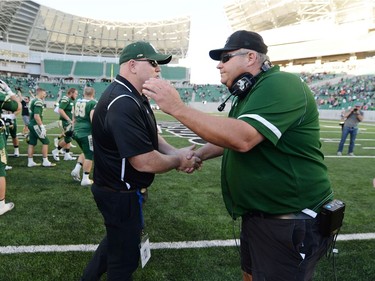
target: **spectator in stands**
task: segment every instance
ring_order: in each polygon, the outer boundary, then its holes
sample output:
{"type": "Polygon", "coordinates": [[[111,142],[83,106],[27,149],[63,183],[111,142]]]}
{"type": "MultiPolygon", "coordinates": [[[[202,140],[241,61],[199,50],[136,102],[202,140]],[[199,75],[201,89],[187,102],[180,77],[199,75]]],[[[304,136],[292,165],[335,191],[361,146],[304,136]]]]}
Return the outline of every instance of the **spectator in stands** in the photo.
{"type": "Polygon", "coordinates": [[[60,142],[58,142],[58,146],[52,152],[53,157],[56,161],[60,161],[59,155],[62,151],[63,147],[65,152],[64,156],[64,160],[68,161],[71,160],[76,160],[76,157],[72,157],[70,153],[70,149],[73,135],[73,125],[72,121],[73,117],[74,105],[76,99],[78,95],[78,91],[74,88],[70,88],[67,92],[65,96],[62,97],[59,103],[58,107],[58,111],[60,116],[59,123],[63,131],[63,133],[60,142]]]}
{"type": "Polygon", "coordinates": [[[34,150],[38,140],[42,141],[42,155],[43,159],[42,166],[45,167],[51,167],[55,166],[55,163],[51,163],[48,159],[48,147],[50,142],[48,137],[45,125],[43,123],[44,100],[46,96],[46,91],[42,88],[38,88],[36,91],[36,97],[30,103],[30,120],[28,128],[29,128],[28,145],[28,167],[40,166],[42,164],[34,162],[33,156],[34,154],[34,150]]]}
{"type": "MultiPolygon", "coordinates": [[[[0,152],[2,156],[0,159],[0,216],[14,208],[14,203],[10,202],[5,204],[6,188],[6,173],[5,168],[7,164],[5,154],[6,156],[6,146],[5,139],[3,136],[5,128],[4,122],[0,118],[0,152]]],[[[21,104],[18,96],[13,93],[9,87],[4,81],[0,80],[0,104],[1,108],[14,112],[21,111],[21,104]]]]}
{"type": "Polygon", "coordinates": [[[178,93],[166,80],[150,79],[143,86],[143,93],[155,100],[162,110],[171,115],[208,142],[196,151],[196,155],[203,160],[223,155],[222,162],[222,190],[225,204],[229,213],[234,219],[242,216],[241,239],[241,264],[246,280],[274,280],[311,280],[318,260],[324,255],[333,239],[332,235],[325,237],[319,231],[320,218],[317,214],[324,203],[330,200],[333,195],[320,147],[319,132],[319,114],[312,92],[304,82],[294,74],[280,71],[279,66],[272,66],[267,55],[267,47],[258,33],[241,30],[232,34],[227,40],[224,48],[209,51],[211,59],[219,61],[217,67],[220,71],[221,82],[227,86],[234,98],[228,118],[210,115],[186,106],[181,100],[178,93]]]}
{"type": "Polygon", "coordinates": [[[176,149],[166,142],[157,132],[155,117],[147,99],[141,92],[143,83],[151,77],[159,78],[161,69],[160,65],[170,63],[171,55],[158,53],[150,43],[144,41],[140,41],[127,45],[121,53],[119,61],[120,66],[119,73],[111,84],[106,89],[99,100],[94,113],[92,123],[92,133],[94,148],[94,183],[91,188],[96,203],[103,216],[106,229],[106,235],[98,247],[91,261],[85,270],[82,280],[99,280],[101,275],[107,271],[107,280],[116,280],[131,281],[133,272],[137,269],[140,256],[139,246],[143,227],[142,204],[146,190],[153,181],[155,173],[162,173],[175,169],[192,172],[195,167],[199,167],[199,159],[191,157],[193,146],[181,149],[176,149]]]}
{"type": "Polygon", "coordinates": [[[364,112],[361,110],[362,106],[362,103],[358,102],[357,104],[356,102],[355,107],[354,107],[347,111],[343,116],[345,120],[343,125],[341,139],[338,147],[337,156],[341,156],[343,151],[344,145],[348,135],[350,134],[350,141],[348,151],[348,155],[350,156],[354,156],[354,150],[356,137],[358,133],[358,126],[359,122],[363,121],[364,116],[364,112]]]}
{"type": "Polygon", "coordinates": [[[74,138],[78,144],[82,151],[79,157],[76,165],[71,174],[74,180],[81,182],[81,186],[85,186],[92,185],[93,181],[89,177],[91,171],[93,158],[93,145],[91,131],[92,128],[91,125],[92,118],[97,101],[94,99],[95,93],[95,89],[91,87],[84,87],[84,94],[83,98],[77,100],[75,105],[74,118],[74,138]],[[83,169],[83,175],[81,181],[80,173],[82,167],[83,169]]]}

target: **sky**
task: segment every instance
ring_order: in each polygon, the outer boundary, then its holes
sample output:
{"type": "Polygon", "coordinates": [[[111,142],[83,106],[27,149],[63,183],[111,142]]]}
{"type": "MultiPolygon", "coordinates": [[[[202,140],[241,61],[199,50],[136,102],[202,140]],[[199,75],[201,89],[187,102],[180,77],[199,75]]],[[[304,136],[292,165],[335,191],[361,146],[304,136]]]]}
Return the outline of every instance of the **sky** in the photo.
{"type": "Polygon", "coordinates": [[[182,63],[191,69],[191,83],[203,83],[220,84],[220,79],[219,70],[216,69],[217,62],[210,59],[208,54],[209,50],[223,47],[227,38],[232,32],[230,28],[223,9],[224,5],[233,2],[233,0],[138,0],[134,1],[124,0],[38,0],[33,0],[42,5],[75,15],[96,19],[119,21],[127,22],[140,21],[153,21],[171,19],[183,16],[191,16],[190,43],[187,59],[182,63]]]}

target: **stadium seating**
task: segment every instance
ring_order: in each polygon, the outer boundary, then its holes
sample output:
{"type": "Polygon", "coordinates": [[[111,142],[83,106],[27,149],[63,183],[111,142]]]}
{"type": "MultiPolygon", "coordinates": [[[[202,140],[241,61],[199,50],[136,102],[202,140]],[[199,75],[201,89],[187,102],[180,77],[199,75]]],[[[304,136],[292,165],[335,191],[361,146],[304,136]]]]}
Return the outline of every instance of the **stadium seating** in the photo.
{"type": "MultiPolygon", "coordinates": [[[[345,74],[319,73],[315,74],[305,73],[295,73],[308,83],[313,92],[319,109],[334,109],[341,110],[345,108],[352,107],[358,102],[363,102],[363,110],[375,110],[375,74],[368,75],[350,76],[345,74]]],[[[111,75],[115,76],[118,72],[118,65],[107,63],[77,63],[79,69],[75,68],[75,74],[86,76],[92,75],[96,77],[95,79],[84,79],[48,78],[38,79],[30,77],[22,77],[0,76],[0,79],[4,80],[15,91],[20,88],[24,95],[28,95],[29,90],[35,91],[35,87],[43,87],[47,92],[46,101],[56,101],[60,90],[64,91],[71,87],[77,88],[81,97],[85,86],[92,86],[96,91],[96,99],[99,99],[101,95],[109,84],[110,79],[100,79],[99,76],[111,77],[111,75]],[[87,69],[92,66],[91,70],[87,69]]],[[[176,67],[166,67],[163,71],[165,79],[171,80],[178,91],[182,100],[187,103],[192,102],[221,102],[230,94],[224,85],[213,85],[205,84],[201,85],[191,84],[183,80],[177,83],[175,79],[179,79],[185,77],[187,69],[176,67]]],[[[45,60],[45,67],[51,73],[67,73],[73,69],[74,62],[45,60]]]]}
{"type": "Polygon", "coordinates": [[[83,78],[104,78],[104,63],[98,62],[97,62],[76,61],[73,73],[74,77],[83,78]]]}
{"type": "Polygon", "coordinates": [[[105,74],[106,78],[110,78],[108,79],[114,78],[119,71],[119,65],[114,63],[106,63],[105,68],[105,74]]]}
{"type": "Polygon", "coordinates": [[[162,77],[165,79],[173,81],[188,81],[189,74],[188,73],[188,69],[184,67],[173,67],[161,65],[161,69],[162,77]]]}
{"type": "Polygon", "coordinates": [[[42,62],[42,75],[47,76],[55,76],[62,77],[71,76],[74,62],[72,61],[52,60],[47,60],[47,59],[42,62]]]}

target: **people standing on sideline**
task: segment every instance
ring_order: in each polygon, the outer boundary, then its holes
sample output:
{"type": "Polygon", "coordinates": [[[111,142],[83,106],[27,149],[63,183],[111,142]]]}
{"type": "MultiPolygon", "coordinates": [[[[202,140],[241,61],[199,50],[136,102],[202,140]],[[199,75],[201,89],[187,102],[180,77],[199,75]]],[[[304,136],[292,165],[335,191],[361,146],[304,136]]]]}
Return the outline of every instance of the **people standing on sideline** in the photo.
{"type": "Polygon", "coordinates": [[[209,143],[196,150],[196,154],[202,161],[222,155],[221,182],[223,197],[227,210],[234,220],[242,216],[241,239],[241,264],[244,280],[311,280],[318,260],[324,255],[333,239],[332,235],[325,238],[319,231],[320,218],[318,214],[323,204],[333,198],[333,194],[321,150],[319,116],[314,96],[306,84],[296,75],[280,71],[279,66],[273,66],[267,55],[267,46],[260,35],[254,32],[241,30],[233,33],[228,39],[224,48],[209,51],[210,58],[219,62],[217,66],[221,76],[221,83],[227,85],[232,97],[232,106],[228,118],[207,114],[187,106],[181,100],[179,94],[168,81],[149,79],[143,86],[143,93],[156,101],[161,110],[171,115],[209,143]]]}
{"type": "Polygon", "coordinates": [[[6,142],[9,136],[11,136],[14,150],[13,156],[15,157],[19,157],[19,140],[17,134],[17,118],[15,113],[11,111],[5,110],[3,108],[2,114],[2,118],[5,123],[6,127],[6,129],[4,133],[5,139],[6,142]]]}
{"type": "MultiPolygon", "coordinates": [[[[14,208],[14,204],[15,203],[11,202],[5,203],[6,192],[6,173],[5,168],[7,164],[6,149],[6,144],[4,136],[3,136],[5,128],[5,123],[0,118],[0,152],[1,156],[0,161],[0,216],[14,208]]],[[[9,87],[4,81],[0,80],[0,104],[1,108],[12,112],[16,112],[21,110],[21,104],[18,96],[13,93],[9,87]]]]}
{"type": "Polygon", "coordinates": [[[160,79],[161,64],[170,63],[171,55],[158,53],[150,43],[144,41],[140,41],[127,45],[121,53],[119,61],[120,66],[119,73],[114,80],[106,89],[99,100],[94,113],[92,123],[92,133],[94,148],[94,183],[91,188],[97,205],[104,218],[104,223],[106,227],[106,235],[99,245],[92,259],[86,268],[83,275],[82,280],[99,280],[101,275],[106,271],[108,281],[115,280],[131,281],[133,272],[137,269],[140,255],[139,245],[141,240],[141,232],[143,228],[142,202],[144,193],[153,181],[156,173],[162,173],[175,169],[190,173],[200,166],[200,160],[192,155],[194,146],[180,149],[176,149],[165,141],[157,132],[156,120],[147,98],[141,92],[143,83],[150,78],[160,79]]]}
{"type": "Polygon", "coordinates": [[[345,120],[343,125],[341,139],[338,148],[337,154],[338,156],[342,156],[343,149],[348,135],[350,135],[350,141],[348,151],[348,155],[350,156],[354,156],[354,152],[355,142],[358,132],[358,126],[359,122],[363,121],[364,116],[364,112],[361,110],[362,106],[362,103],[358,102],[357,101],[354,108],[352,108],[343,114],[343,116],[345,120]]]}
{"type": "Polygon", "coordinates": [[[44,100],[46,96],[46,91],[41,88],[37,88],[36,93],[36,97],[30,103],[30,121],[28,126],[29,130],[28,145],[28,167],[33,167],[42,165],[39,163],[35,163],[33,157],[36,144],[37,146],[37,141],[40,140],[42,144],[42,151],[41,149],[43,159],[42,166],[47,167],[52,167],[56,165],[55,163],[51,163],[48,159],[48,149],[50,141],[47,135],[46,127],[43,123],[44,100]]]}
{"type": "Polygon", "coordinates": [[[63,132],[63,136],[58,145],[52,152],[53,157],[55,161],[60,161],[59,155],[64,147],[65,152],[64,156],[64,160],[68,161],[71,160],[76,160],[76,157],[72,157],[70,153],[70,149],[73,135],[73,118],[74,104],[76,99],[78,95],[78,91],[74,88],[70,88],[67,92],[66,95],[61,98],[59,104],[59,109],[58,111],[60,116],[59,121],[61,125],[63,132]]]}
{"type": "Polygon", "coordinates": [[[89,177],[91,171],[93,159],[93,149],[92,134],[91,132],[92,128],[91,124],[95,106],[96,106],[97,102],[94,98],[95,94],[95,89],[91,87],[84,87],[84,94],[83,98],[77,100],[75,105],[74,116],[74,133],[73,137],[76,141],[82,151],[79,157],[76,165],[71,174],[74,180],[81,182],[81,186],[87,186],[92,184],[93,182],[89,177]],[[83,176],[81,181],[80,173],[82,167],[83,171],[83,176]]]}
{"type": "MultiPolygon", "coordinates": [[[[30,121],[29,111],[29,107],[30,97],[28,96],[22,96],[22,92],[20,89],[17,94],[18,94],[21,99],[22,109],[21,114],[24,125],[22,132],[24,136],[25,138],[29,132],[28,125],[30,121]]],[[[32,91],[30,90],[29,92],[32,97],[33,97],[32,91]]]]}

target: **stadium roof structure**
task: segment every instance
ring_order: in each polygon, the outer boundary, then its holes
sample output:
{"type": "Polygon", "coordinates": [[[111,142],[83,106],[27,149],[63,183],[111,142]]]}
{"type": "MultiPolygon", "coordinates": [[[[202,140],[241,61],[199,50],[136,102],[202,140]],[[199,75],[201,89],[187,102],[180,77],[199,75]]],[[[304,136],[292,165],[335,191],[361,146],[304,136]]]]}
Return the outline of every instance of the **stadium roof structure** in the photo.
{"type": "Polygon", "coordinates": [[[234,0],[232,3],[225,6],[225,11],[233,30],[237,30],[244,29],[259,32],[267,30],[275,29],[286,26],[310,22],[314,22],[324,20],[330,20],[335,22],[335,24],[342,24],[364,16],[362,12],[365,12],[369,18],[373,18],[375,11],[374,0],[281,0],[234,0]]]}
{"type": "Polygon", "coordinates": [[[281,65],[300,64],[310,64],[316,62],[322,62],[347,61],[353,59],[363,59],[375,57],[375,0],[264,0],[260,1],[254,0],[235,0],[224,7],[230,25],[233,30],[238,30],[242,29],[255,31],[261,33],[269,48],[269,53],[273,62],[281,65]]]}
{"type": "Polygon", "coordinates": [[[32,51],[55,53],[71,55],[113,57],[118,57],[123,47],[132,41],[145,40],[151,42],[161,53],[172,54],[175,61],[186,56],[188,50],[190,33],[190,16],[182,17],[166,20],[151,22],[120,22],[91,19],[70,14],[41,5],[33,1],[14,1],[0,0],[0,41],[27,46],[32,51]]]}

